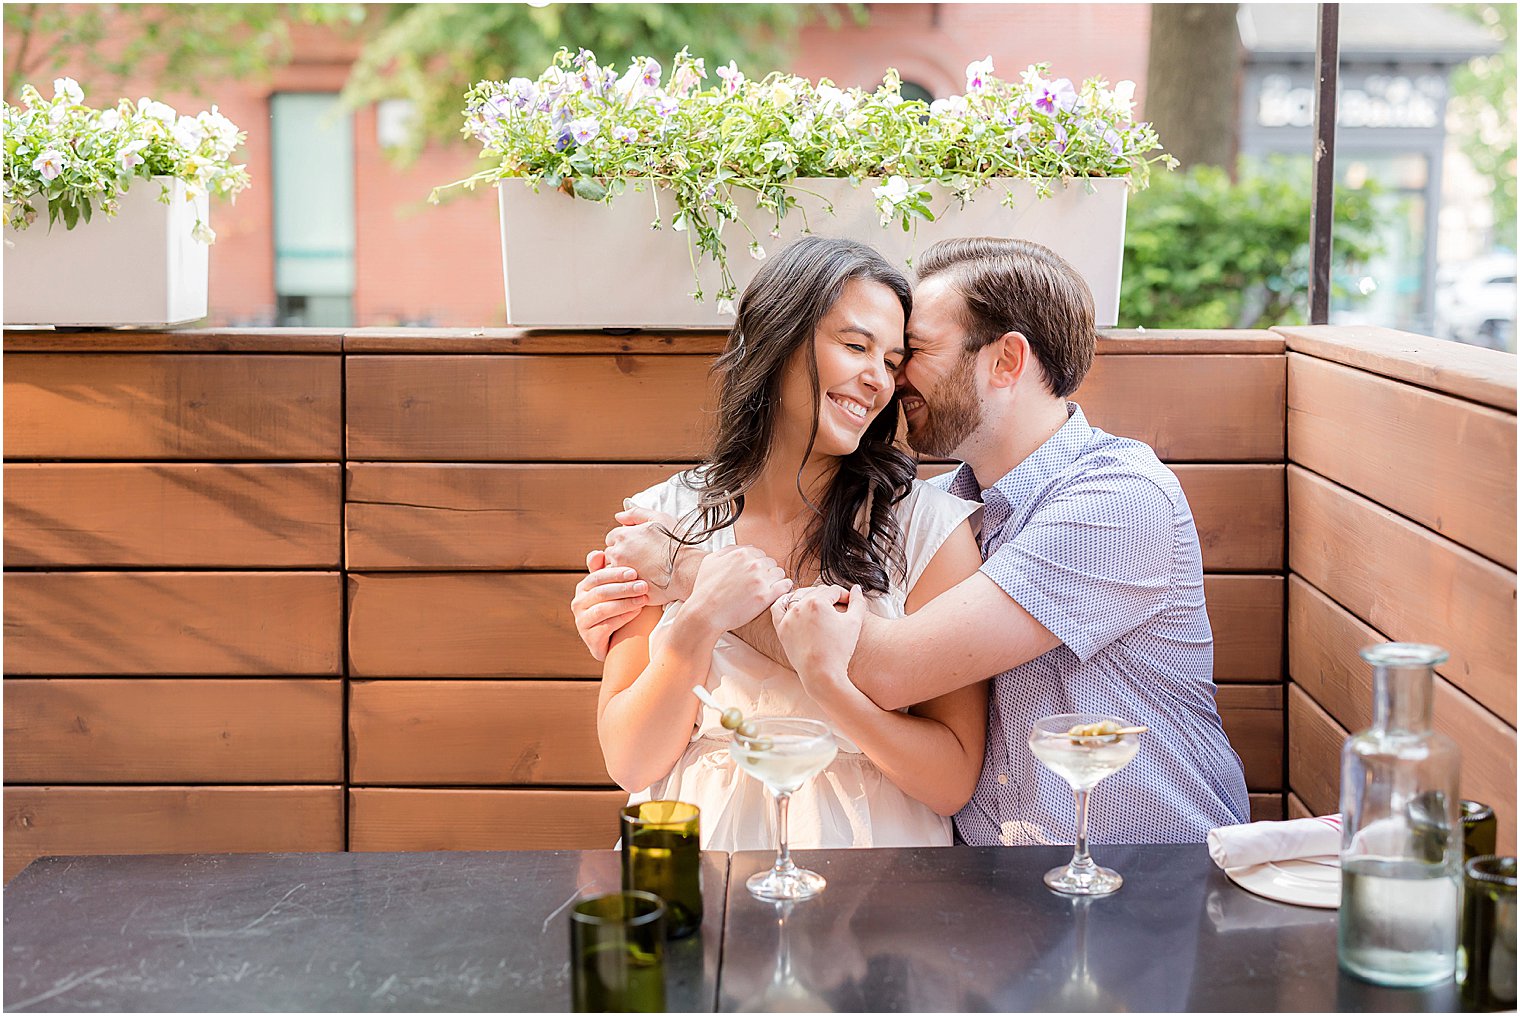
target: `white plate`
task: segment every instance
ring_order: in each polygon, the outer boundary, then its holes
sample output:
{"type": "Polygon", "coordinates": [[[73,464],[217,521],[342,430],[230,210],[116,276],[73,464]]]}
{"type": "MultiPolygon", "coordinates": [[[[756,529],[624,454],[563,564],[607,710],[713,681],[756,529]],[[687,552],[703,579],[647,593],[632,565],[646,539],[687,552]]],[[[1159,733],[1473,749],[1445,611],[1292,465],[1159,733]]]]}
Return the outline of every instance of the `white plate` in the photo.
{"type": "Polygon", "coordinates": [[[1269,899],[1297,905],[1335,910],[1339,907],[1341,875],[1338,858],[1335,854],[1316,857],[1276,861],[1224,870],[1227,876],[1244,889],[1269,899]]]}

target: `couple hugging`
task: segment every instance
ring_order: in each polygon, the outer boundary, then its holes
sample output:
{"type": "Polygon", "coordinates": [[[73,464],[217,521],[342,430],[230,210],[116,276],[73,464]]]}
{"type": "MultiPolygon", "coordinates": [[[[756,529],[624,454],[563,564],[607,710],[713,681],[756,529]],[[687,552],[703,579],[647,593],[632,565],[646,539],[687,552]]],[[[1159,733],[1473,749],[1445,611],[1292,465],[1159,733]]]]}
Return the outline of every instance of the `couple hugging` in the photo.
{"type": "Polygon", "coordinates": [[[1091,367],[1096,341],[1092,298],[1084,281],[1052,250],[1025,241],[984,238],[938,242],[921,257],[916,288],[870,247],[846,240],[806,236],[766,262],[741,297],[725,351],[715,365],[720,401],[710,459],[630,499],[604,551],[592,552],[571,606],[582,638],[603,665],[597,731],[611,776],[637,800],[678,799],[700,806],[703,847],[733,851],[774,847],[773,814],[760,783],[736,771],[718,713],[692,696],[694,683],[748,716],[798,716],[826,721],[840,741],[836,761],[790,800],[790,843],[797,847],[950,845],[954,833],[973,845],[1075,842],[1071,787],[1033,759],[1026,740],[1033,722],[1052,713],[1108,713],[1148,727],[1140,753],[1093,797],[1093,842],[1201,842],[1212,827],[1249,821],[1245,778],[1214,708],[1213,639],[1205,610],[1200,546],[1179,481],[1145,444],[1099,431],[1069,399],[1091,367]],[[965,463],[928,482],[916,479],[916,460],[896,443],[901,415],[914,451],[965,463]]]}

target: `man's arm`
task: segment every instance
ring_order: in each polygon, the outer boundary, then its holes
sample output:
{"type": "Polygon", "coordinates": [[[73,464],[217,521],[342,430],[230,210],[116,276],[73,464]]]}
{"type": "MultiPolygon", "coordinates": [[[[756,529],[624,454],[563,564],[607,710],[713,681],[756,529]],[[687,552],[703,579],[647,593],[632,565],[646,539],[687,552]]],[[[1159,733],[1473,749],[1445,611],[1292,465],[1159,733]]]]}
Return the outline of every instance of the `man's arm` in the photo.
{"type": "Polygon", "coordinates": [[[990,677],[1035,658],[1060,645],[1060,641],[985,574],[977,572],[904,618],[890,619],[869,615],[849,668],[851,680],[882,709],[898,709],[939,696],[990,677]]]}

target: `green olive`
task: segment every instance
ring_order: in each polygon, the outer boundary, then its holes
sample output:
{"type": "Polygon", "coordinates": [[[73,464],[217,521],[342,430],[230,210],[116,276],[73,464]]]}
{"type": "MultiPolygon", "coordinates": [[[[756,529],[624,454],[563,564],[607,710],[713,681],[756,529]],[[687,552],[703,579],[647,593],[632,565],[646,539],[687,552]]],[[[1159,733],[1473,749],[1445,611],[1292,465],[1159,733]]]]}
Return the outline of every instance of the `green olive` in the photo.
{"type": "Polygon", "coordinates": [[[762,752],[770,750],[773,746],[773,742],[768,738],[760,737],[748,742],[747,746],[751,752],[762,752]]]}
{"type": "Polygon", "coordinates": [[[739,736],[746,739],[752,739],[756,737],[758,733],[758,727],[751,721],[744,721],[735,729],[739,736]]]}
{"type": "Polygon", "coordinates": [[[741,711],[733,707],[729,707],[722,712],[720,721],[722,726],[726,729],[732,730],[739,729],[745,722],[741,711]]]}

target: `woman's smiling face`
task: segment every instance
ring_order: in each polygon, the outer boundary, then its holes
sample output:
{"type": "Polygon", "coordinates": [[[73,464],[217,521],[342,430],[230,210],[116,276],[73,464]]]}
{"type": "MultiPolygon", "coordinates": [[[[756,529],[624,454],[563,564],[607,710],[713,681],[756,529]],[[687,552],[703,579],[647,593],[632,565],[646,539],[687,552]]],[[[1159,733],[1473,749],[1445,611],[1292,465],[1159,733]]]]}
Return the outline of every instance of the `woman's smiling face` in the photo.
{"type": "Polygon", "coordinates": [[[880,283],[854,278],[845,284],[838,299],[818,323],[811,351],[805,345],[794,354],[781,387],[779,425],[786,433],[787,441],[805,447],[815,413],[818,425],[813,454],[841,457],[855,452],[866,430],[893,398],[894,376],[906,358],[903,305],[893,291],[880,283]],[[816,359],[820,397],[815,405],[806,363],[801,358],[811,353],[816,359]]]}

